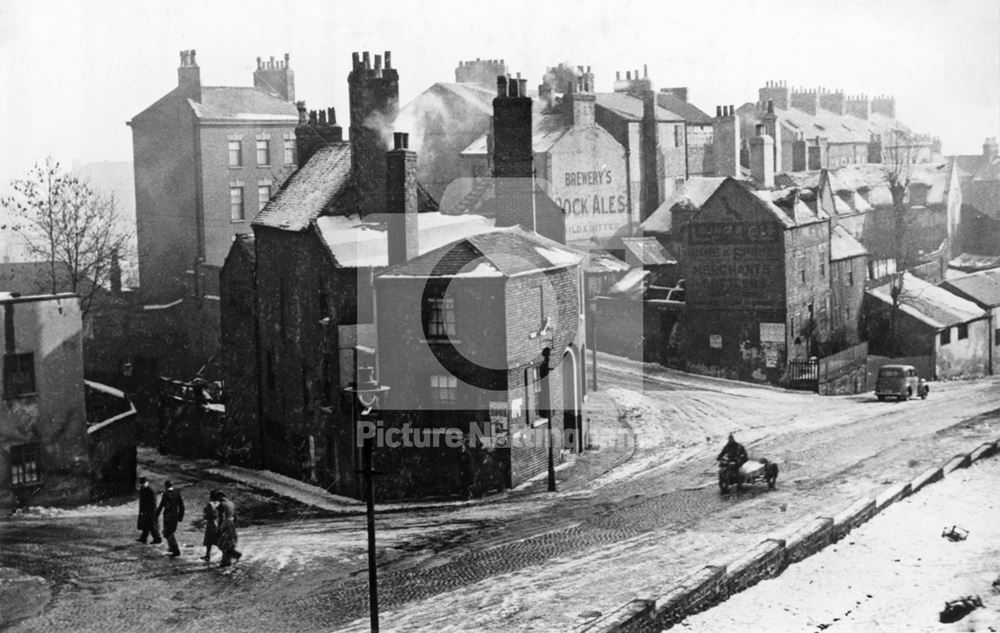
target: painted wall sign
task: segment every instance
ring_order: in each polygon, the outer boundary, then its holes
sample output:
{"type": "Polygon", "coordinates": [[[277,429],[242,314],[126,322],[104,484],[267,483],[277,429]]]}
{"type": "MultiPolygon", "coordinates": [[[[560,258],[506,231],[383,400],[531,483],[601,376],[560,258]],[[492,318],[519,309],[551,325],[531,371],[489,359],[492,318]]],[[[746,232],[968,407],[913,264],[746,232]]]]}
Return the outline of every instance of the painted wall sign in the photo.
{"type": "Polygon", "coordinates": [[[724,244],[743,245],[755,243],[763,243],[772,244],[781,241],[782,231],[781,227],[774,223],[737,222],[735,223],[693,223],[689,225],[689,244],[694,245],[717,245],[724,244]]]}

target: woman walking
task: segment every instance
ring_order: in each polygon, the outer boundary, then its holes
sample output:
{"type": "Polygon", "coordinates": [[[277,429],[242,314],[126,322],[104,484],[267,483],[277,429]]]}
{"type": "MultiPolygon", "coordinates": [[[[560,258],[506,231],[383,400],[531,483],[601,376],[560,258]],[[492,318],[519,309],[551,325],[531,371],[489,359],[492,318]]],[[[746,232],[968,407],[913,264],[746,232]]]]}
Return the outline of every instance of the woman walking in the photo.
{"type": "Polygon", "coordinates": [[[211,551],[213,546],[217,544],[218,538],[218,513],[217,509],[218,503],[210,494],[210,498],[203,508],[203,518],[205,522],[203,544],[206,548],[206,552],[202,559],[207,562],[211,560],[211,551]]]}

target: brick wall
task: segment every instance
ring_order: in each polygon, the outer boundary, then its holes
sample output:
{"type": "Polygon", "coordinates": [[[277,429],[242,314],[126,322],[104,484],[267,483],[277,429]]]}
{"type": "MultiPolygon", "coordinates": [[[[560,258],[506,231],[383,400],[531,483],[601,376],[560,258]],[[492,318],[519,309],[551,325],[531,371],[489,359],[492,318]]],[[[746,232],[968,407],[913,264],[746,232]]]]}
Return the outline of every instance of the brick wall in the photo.
{"type": "Polygon", "coordinates": [[[867,257],[862,256],[830,262],[831,312],[831,330],[835,331],[843,327],[849,345],[859,342],[859,322],[864,294],[865,283],[867,276],[867,257]]]}
{"type": "Polygon", "coordinates": [[[362,215],[385,211],[385,181],[386,165],[385,156],[399,107],[399,74],[391,66],[386,52],[385,68],[381,68],[381,56],[376,55],[374,67],[369,62],[369,54],[365,51],[363,61],[358,60],[356,52],[352,70],[348,75],[350,110],[349,140],[352,150],[352,176],[358,189],[359,211],[362,215]]]}

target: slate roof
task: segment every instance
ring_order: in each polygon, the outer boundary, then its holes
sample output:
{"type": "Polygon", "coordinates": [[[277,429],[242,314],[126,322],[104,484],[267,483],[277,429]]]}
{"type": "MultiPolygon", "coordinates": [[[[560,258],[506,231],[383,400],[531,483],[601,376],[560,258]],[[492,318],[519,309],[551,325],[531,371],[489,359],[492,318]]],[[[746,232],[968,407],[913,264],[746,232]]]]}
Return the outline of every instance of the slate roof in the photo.
{"type": "Polygon", "coordinates": [[[991,308],[1000,306],[1000,269],[992,269],[973,273],[963,276],[949,279],[941,283],[940,285],[972,301],[981,306],[991,308]]]}
{"type": "MultiPolygon", "coordinates": [[[[940,329],[972,321],[986,316],[985,312],[975,304],[950,292],[944,288],[933,285],[916,277],[909,273],[904,273],[900,307],[903,312],[936,329],[940,329]]],[[[869,289],[866,293],[891,307],[892,301],[889,282],[869,289]]]]}
{"type": "Polygon", "coordinates": [[[516,226],[469,236],[386,270],[379,278],[396,278],[467,277],[472,278],[505,277],[564,268],[579,265],[585,254],[516,226]]]}
{"type": "Polygon", "coordinates": [[[644,266],[677,264],[677,259],[658,241],[653,237],[635,237],[631,238],[620,238],[627,253],[631,255],[644,266]]]}
{"type": "Polygon", "coordinates": [[[866,255],[868,254],[867,249],[857,240],[841,225],[837,225],[832,228],[830,242],[830,257],[831,261],[838,261],[866,255]]]}
{"type": "Polygon", "coordinates": [[[718,188],[725,179],[724,177],[691,177],[668,198],[640,225],[642,230],[649,233],[669,233],[672,228],[672,209],[679,204],[688,206],[692,209],[699,209],[704,203],[718,188]]]}
{"type": "Polygon", "coordinates": [[[294,104],[275,97],[262,90],[252,87],[214,87],[202,86],[200,103],[188,98],[188,102],[197,117],[201,119],[218,120],[271,120],[298,123],[298,110],[294,104]]]}
{"type": "Polygon", "coordinates": [[[334,204],[335,199],[348,185],[351,175],[351,152],[349,143],[339,143],[325,146],[316,151],[285,183],[253,220],[253,225],[295,231],[304,231],[313,220],[334,204]]]}
{"type": "Polygon", "coordinates": [[[686,122],[692,124],[705,124],[710,125],[714,122],[712,117],[692,104],[679,98],[675,94],[659,92],[656,96],[658,104],[669,111],[677,114],[686,122]]]}
{"type": "MultiPolygon", "coordinates": [[[[642,121],[644,110],[643,100],[624,93],[596,93],[596,105],[609,110],[630,121],[642,121]]],[[[657,104],[655,111],[657,121],[680,121],[684,120],[682,116],[657,104]]]]}

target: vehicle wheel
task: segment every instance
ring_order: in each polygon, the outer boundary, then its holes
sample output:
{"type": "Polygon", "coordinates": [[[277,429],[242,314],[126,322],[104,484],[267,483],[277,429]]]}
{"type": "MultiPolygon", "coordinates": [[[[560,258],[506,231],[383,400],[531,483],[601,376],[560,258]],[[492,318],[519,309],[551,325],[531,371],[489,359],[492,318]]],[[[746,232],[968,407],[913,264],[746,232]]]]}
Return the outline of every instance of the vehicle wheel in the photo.
{"type": "Polygon", "coordinates": [[[926,399],[929,393],[929,387],[925,387],[921,390],[920,397],[922,399],[926,399]]]}
{"type": "Polygon", "coordinates": [[[885,395],[881,394],[877,394],[877,400],[881,402],[881,401],[885,401],[886,397],[885,395]]]}
{"type": "Polygon", "coordinates": [[[766,481],[769,489],[774,489],[776,485],[776,481],[778,476],[779,469],[777,464],[772,463],[768,465],[766,477],[766,481]]]}
{"type": "Polygon", "coordinates": [[[913,394],[912,387],[908,387],[906,393],[901,395],[900,398],[902,401],[906,401],[910,398],[911,398],[913,394]]]}
{"type": "Polygon", "coordinates": [[[721,493],[725,493],[728,492],[729,486],[728,482],[724,481],[724,480],[721,476],[719,479],[719,488],[721,493]]]}

